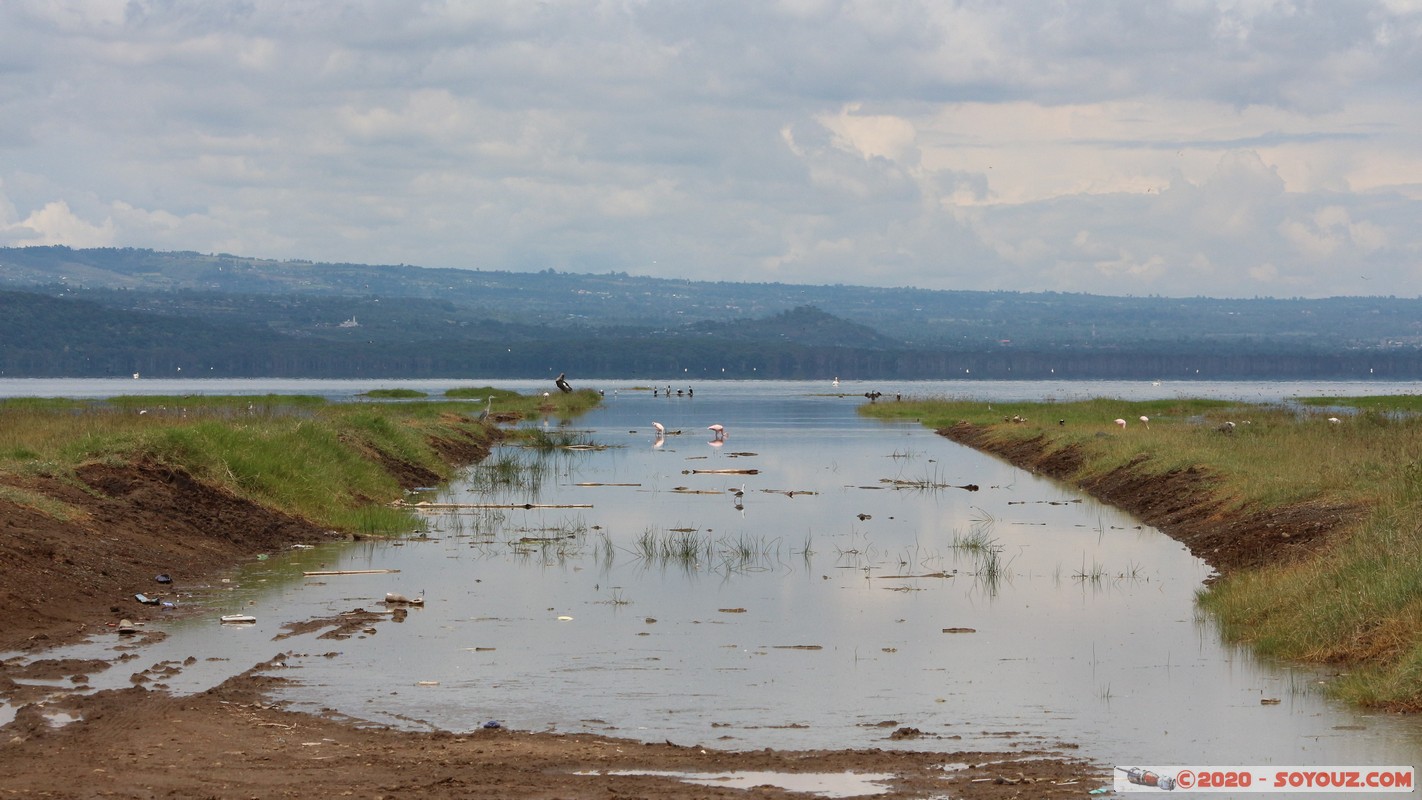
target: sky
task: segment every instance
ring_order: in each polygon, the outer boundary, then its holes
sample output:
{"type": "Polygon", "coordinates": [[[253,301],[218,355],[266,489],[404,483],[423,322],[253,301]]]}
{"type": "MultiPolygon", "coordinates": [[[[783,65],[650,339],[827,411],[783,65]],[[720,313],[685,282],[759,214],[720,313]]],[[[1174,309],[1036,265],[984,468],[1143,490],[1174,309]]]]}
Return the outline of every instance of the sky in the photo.
{"type": "Polygon", "coordinates": [[[1422,0],[981,0],[685,0],[416,2],[412,0],[5,0],[0,5],[0,246],[143,247],[330,262],[640,275],[686,279],[1153,296],[1272,297],[1422,296],[1422,0]]]}

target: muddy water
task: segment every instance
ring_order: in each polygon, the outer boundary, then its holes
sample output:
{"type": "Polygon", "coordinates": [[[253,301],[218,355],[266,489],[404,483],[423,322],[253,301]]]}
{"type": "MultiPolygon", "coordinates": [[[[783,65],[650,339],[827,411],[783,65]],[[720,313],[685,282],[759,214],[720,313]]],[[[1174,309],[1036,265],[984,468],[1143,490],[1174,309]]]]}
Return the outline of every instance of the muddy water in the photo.
{"type": "MultiPolygon", "coordinates": [[[[177,689],[197,688],[281,651],[295,653],[285,674],[301,682],[285,695],[296,704],[404,726],[468,730],[492,720],[516,729],[578,731],[728,748],[1077,746],[1081,755],[1113,763],[1320,764],[1412,764],[1422,752],[1422,733],[1410,720],[1350,711],[1325,700],[1313,673],[1260,662],[1225,644],[1192,602],[1209,569],[1169,538],[1108,507],[943,439],[918,426],[862,420],[853,411],[860,399],[707,385],[692,398],[609,391],[606,406],[575,423],[601,450],[504,451],[428,500],[586,507],[467,509],[427,515],[427,536],[398,543],[362,543],[280,555],[253,566],[213,606],[211,617],[173,623],[168,640],[142,650],[135,669],[196,654],[200,662],[165,680],[177,689]],[[376,605],[388,590],[426,598],[425,607],[345,641],[321,640],[310,634],[273,642],[282,623],[376,605]],[[303,569],[400,569],[393,574],[304,578],[303,569]],[[258,617],[256,626],[219,626],[214,615],[241,611],[258,617]],[[726,426],[726,442],[710,442],[712,422],[726,426]],[[657,443],[652,420],[675,432],[657,443]]],[[[127,683],[128,667],[93,680],[127,683]]]]}

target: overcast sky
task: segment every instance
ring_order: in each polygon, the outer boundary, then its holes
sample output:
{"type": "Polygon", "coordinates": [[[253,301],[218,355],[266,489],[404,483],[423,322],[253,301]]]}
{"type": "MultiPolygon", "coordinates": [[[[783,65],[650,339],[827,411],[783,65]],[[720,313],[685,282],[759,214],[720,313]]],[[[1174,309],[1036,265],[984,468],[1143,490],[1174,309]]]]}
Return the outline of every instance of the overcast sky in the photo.
{"type": "Polygon", "coordinates": [[[1230,0],[1009,2],[757,0],[598,2],[347,0],[5,0],[0,5],[0,244],[143,247],[323,261],[631,274],[716,280],[1220,297],[1422,294],[1422,0],[1230,0]]]}

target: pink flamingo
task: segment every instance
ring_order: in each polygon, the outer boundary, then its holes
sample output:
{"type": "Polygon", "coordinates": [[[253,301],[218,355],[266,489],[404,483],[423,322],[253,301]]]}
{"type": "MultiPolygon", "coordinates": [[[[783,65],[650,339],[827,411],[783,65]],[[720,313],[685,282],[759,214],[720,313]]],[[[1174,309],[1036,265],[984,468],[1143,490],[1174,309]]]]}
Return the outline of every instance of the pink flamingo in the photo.
{"type": "Polygon", "coordinates": [[[720,424],[711,424],[707,429],[713,432],[714,437],[714,441],[724,441],[726,437],[726,433],[724,427],[720,424]]]}
{"type": "Polygon", "coordinates": [[[1114,422],[1116,425],[1122,429],[1126,429],[1127,421],[1121,418],[1117,418],[1114,422]]]}

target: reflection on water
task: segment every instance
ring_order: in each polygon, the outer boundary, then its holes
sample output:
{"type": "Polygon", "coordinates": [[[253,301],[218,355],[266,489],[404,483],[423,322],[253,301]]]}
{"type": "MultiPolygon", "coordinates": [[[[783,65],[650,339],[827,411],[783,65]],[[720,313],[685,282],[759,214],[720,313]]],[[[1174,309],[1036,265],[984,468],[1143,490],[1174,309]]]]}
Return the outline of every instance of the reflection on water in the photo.
{"type": "Polygon", "coordinates": [[[168,640],[144,649],[142,664],[197,655],[199,663],[166,680],[176,688],[202,685],[283,651],[294,651],[285,675],[301,682],[284,695],[297,704],[399,725],[469,730],[493,719],[516,729],[577,731],[732,748],[1079,746],[1078,755],[1116,763],[1414,763],[1422,749],[1416,726],[1406,719],[1347,711],[1327,702],[1310,672],[1258,664],[1246,651],[1221,645],[1214,625],[1197,615],[1192,598],[1210,570],[1175,542],[1110,508],[946,440],[918,426],[861,420],[850,398],[706,388],[690,399],[621,392],[576,426],[606,449],[504,450],[426,501],[454,506],[429,510],[425,535],[402,542],[365,542],[298,552],[259,563],[217,602],[212,618],[173,623],[168,640]],[[284,623],[375,605],[388,591],[427,598],[424,607],[343,642],[303,636],[272,642],[284,623]],[[240,611],[259,619],[240,630],[215,624],[216,614],[240,611]],[[399,569],[393,574],[302,577],[315,570],[399,569]],[[706,428],[724,424],[724,443],[706,428]]]}

